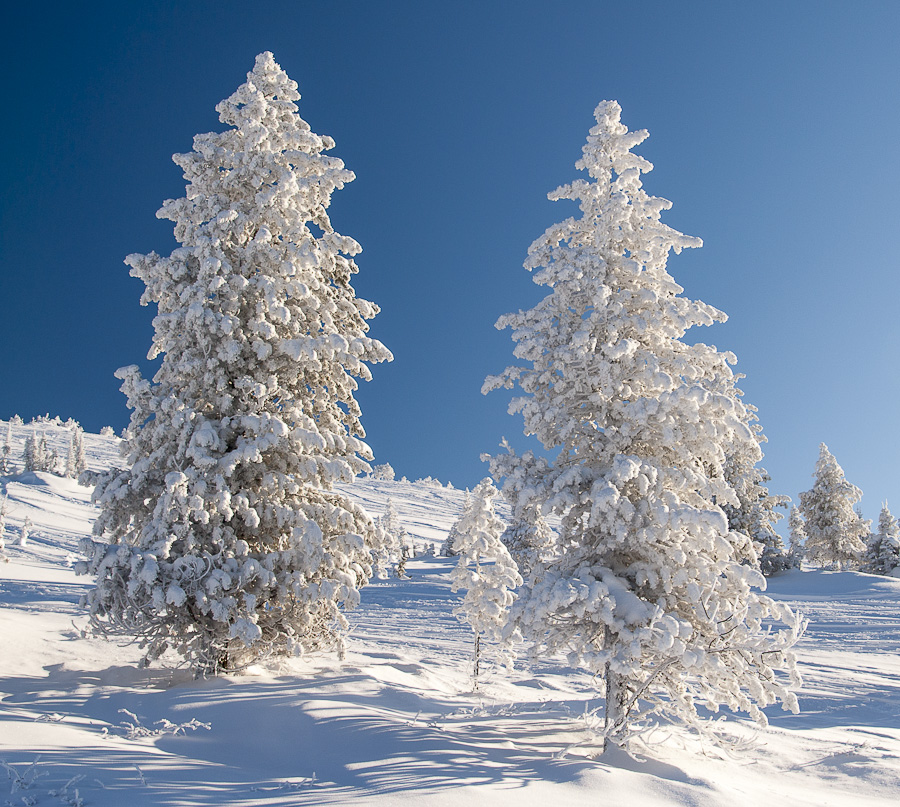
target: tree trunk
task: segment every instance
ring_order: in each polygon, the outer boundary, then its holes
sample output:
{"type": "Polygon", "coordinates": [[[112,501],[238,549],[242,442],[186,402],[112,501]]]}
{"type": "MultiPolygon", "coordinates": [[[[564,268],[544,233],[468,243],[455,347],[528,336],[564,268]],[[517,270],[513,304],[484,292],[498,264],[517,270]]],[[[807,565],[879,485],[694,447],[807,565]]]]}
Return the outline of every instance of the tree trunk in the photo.
{"type": "Polygon", "coordinates": [[[476,633],[475,640],[474,660],[473,673],[473,689],[478,690],[478,680],[480,669],[480,635],[476,633]]]}
{"type": "MultiPolygon", "coordinates": [[[[604,752],[611,744],[620,748],[624,742],[627,717],[626,712],[626,706],[628,695],[628,690],[626,678],[613,670],[610,661],[605,664],[605,678],[606,686],[604,732],[604,752]]],[[[604,645],[607,650],[615,643],[614,635],[608,626],[605,631],[604,645]]]]}

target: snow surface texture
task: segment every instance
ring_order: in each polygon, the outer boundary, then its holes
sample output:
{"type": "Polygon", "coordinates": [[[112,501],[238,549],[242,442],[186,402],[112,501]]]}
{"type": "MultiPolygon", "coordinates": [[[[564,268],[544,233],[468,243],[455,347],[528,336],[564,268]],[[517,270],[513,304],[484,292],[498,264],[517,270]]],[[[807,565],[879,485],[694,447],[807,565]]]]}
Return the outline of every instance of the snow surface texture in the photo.
{"type": "MultiPolygon", "coordinates": [[[[0,563],[0,691],[3,707],[0,723],[0,803],[105,807],[156,805],[270,807],[310,805],[516,805],[592,805],[739,807],[776,802],[794,805],[895,805],[900,791],[900,580],[857,573],[810,570],[773,577],[767,594],[805,612],[811,623],[797,650],[804,680],[799,716],[769,709],[770,729],[760,734],[749,720],[730,720],[722,729],[748,746],[734,755],[699,747],[681,735],[663,736],[649,755],[591,757],[597,750],[598,703],[592,682],[557,659],[519,665],[511,675],[487,670],[478,694],[471,693],[471,630],[454,617],[450,573],[457,559],[428,556],[408,561],[408,579],[376,581],[361,589],[362,603],[353,613],[346,661],[324,653],[201,682],[167,666],[138,670],[139,650],[80,636],[88,620],[76,604],[89,583],[71,570],[79,538],[88,535],[95,515],[88,488],[45,472],[0,477],[9,505],[5,536],[9,563],[0,563]],[[14,540],[27,517],[34,523],[27,546],[14,540]]],[[[376,517],[392,497],[400,520],[418,546],[441,542],[461,511],[463,492],[391,481],[365,481],[345,488],[376,517]]],[[[117,439],[85,434],[87,467],[100,470],[116,459],[117,439]]],[[[48,442],[65,439],[61,427],[47,427],[48,442]]],[[[12,427],[20,451],[29,427],[12,427]]]]}

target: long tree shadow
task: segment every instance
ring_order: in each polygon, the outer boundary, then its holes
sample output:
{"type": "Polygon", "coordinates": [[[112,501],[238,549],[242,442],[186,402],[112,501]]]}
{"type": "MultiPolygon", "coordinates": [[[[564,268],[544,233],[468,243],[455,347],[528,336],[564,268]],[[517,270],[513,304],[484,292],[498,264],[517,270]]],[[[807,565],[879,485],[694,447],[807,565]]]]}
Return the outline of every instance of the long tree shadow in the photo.
{"type": "Polygon", "coordinates": [[[96,803],[121,804],[126,790],[128,804],[175,804],[190,791],[192,805],[239,804],[244,799],[271,804],[311,805],[349,794],[388,795],[411,790],[439,793],[467,785],[515,790],[536,782],[577,783],[588,773],[601,776],[617,767],[658,779],[662,786],[709,787],[672,765],[620,756],[559,758],[559,751],[586,738],[584,727],[572,718],[584,702],[533,702],[485,709],[455,695],[425,695],[414,687],[381,680],[416,672],[399,659],[373,659],[366,671],[336,669],[317,675],[259,679],[244,677],[192,681],[187,673],[119,667],[93,671],[73,671],[60,664],[49,667],[47,677],[5,678],[0,683],[7,709],[0,717],[4,733],[27,721],[51,719],[82,734],[76,750],[48,753],[38,748],[24,748],[6,757],[11,765],[26,766],[38,752],[56,780],[77,775],[99,782],[96,803]],[[148,732],[128,734],[135,719],[148,732]],[[194,722],[195,729],[172,730],[194,722]]]}

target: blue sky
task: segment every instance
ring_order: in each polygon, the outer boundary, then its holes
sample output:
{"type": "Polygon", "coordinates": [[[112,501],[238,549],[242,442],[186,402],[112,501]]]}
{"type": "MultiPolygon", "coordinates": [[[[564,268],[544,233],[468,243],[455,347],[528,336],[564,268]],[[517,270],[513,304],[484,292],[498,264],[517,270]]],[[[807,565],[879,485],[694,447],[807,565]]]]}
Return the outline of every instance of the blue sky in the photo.
{"type": "Polygon", "coordinates": [[[362,243],[357,292],[383,307],[371,330],[396,355],[358,395],[376,458],[411,478],[429,475],[471,487],[488,471],[478,458],[506,436],[521,447],[521,420],[507,415],[504,394],[480,395],[483,378],[513,362],[511,336],[492,327],[498,315],[534,304],[542,294],[521,266],[529,245],[547,226],[575,212],[571,203],[546,201],[546,192],[578,176],[574,168],[599,100],[617,99],[630,129],[648,128],[652,137],[636,150],[656,165],[644,187],[674,202],[664,221],[706,243],[670,260],[669,269],[690,294],[728,312],[729,322],[694,336],[737,354],[747,401],[759,408],[773,490],[794,497],[808,487],[821,440],[865,493],[864,510],[873,519],[885,497],[900,511],[898,396],[898,265],[900,82],[900,5],[895,2],[451,2],[195,2],[189,3],[45,3],[35,10],[17,4],[6,12],[3,39],[3,192],[0,196],[0,417],[51,413],[78,419],[89,429],[125,426],[129,414],[113,373],[118,366],[142,362],[150,343],[152,311],[137,304],[142,288],[121,262],[129,252],[168,252],[175,246],[170,223],[154,219],[162,200],[183,194],[184,181],[169,156],[190,149],[193,134],[221,128],[213,107],[243,82],[256,54],[267,49],[301,87],[300,112],[316,132],[329,135],[357,180],[335,195],[330,212],[336,229],[362,243]]]}

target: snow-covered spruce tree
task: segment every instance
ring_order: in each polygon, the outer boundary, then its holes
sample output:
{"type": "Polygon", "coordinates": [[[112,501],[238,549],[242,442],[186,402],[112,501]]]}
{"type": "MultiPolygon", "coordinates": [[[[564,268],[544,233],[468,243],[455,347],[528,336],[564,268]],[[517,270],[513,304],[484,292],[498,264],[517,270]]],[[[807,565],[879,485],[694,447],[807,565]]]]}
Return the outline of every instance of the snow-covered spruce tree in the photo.
{"type": "Polygon", "coordinates": [[[842,469],[824,443],[821,443],[813,487],[799,495],[799,509],[804,519],[806,538],[806,558],[811,562],[841,569],[858,565],[865,548],[864,538],[868,533],[868,525],[854,509],[862,496],[860,489],[846,480],[842,469]]]}
{"type": "MultiPolygon", "coordinates": [[[[464,588],[466,592],[460,604],[454,607],[454,613],[471,627],[475,635],[473,658],[473,687],[477,690],[483,651],[482,639],[493,642],[501,641],[508,618],[509,608],[516,596],[511,591],[523,583],[516,566],[500,538],[505,526],[495,513],[492,501],[499,493],[487,477],[475,488],[468,506],[454,527],[457,536],[454,546],[459,561],[451,574],[452,591],[456,592],[464,588]]],[[[501,661],[508,665],[513,660],[507,644],[503,644],[498,651],[501,661]]]]}
{"type": "MultiPolygon", "coordinates": [[[[781,538],[774,528],[784,515],[775,508],[785,508],[790,501],[788,496],[771,494],[767,486],[770,478],[766,470],[758,465],[760,452],[745,441],[738,441],[732,451],[727,451],[723,477],[735,494],[738,504],[722,503],[722,509],[726,516],[730,531],[748,536],[750,540],[743,550],[746,562],[754,564],[768,577],[793,567],[793,562],[781,538]]],[[[751,429],[760,447],[767,441],[757,417],[755,407],[745,404],[751,429]]],[[[742,377],[735,375],[736,380],[742,377]]]]}
{"type": "Polygon", "coordinates": [[[861,571],[874,574],[890,575],[896,567],[900,567],[900,529],[886,502],[882,506],[880,513],[877,533],[870,534],[867,544],[861,571]]]}
{"type": "Polygon", "coordinates": [[[395,576],[400,579],[408,578],[406,570],[406,564],[408,560],[414,557],[414,548],[411,540],[405,528],[400,527],[397,539],[398,553],[395,568],[395,576]]]}
{"type": "Polygon", "coordinates": [[[0,449],[0,475],[8,475],[13,473],[13,467],[11,459],[12,447],[12,423],[8,421],[3,445],[0,449]]]}
{"type": "Polygon", "coordinates": [[[245,84],[216,107],[227,131],[195,136],[193,152],[174,156],[188,183],[185,197],[165,202],[158,215],[175,223],[175,235],[182,245],[168,257],[134,254],[125,261],[147,285],[141,303],[159,306],[150,358],[164,356],[152,383],[142,378],[136,365],[117,371],[133,412],[122,450],[130,468],[99,475],[93,499],[102,507],[84,570],[96,574],[97,586],[86,598],[94,628],[104,633],[138,636],[150,662],[171,647],[202,672],[233,669],[270,654],[338,646],[346,621],[340,609],[353,607],[371,572],[368,542],[375,528],[365,511],[331,487],[370,469],[355,393],[358,378],[371,378],[366,363],[391,359],[389,351],[366,334],[378,307],[357,297],[350,283],[360,245],[334,231],[326,211],[333,192],[354,178],[339,159],[322,154],[335,143],[314,133],[297,112],[298,87],[266,52],[258,56],[245,84]]]}
{"type": "Polygon", "coordinates": [[[374,528],[372,536],[368,543],[371,556],[371,565],[375,576],[379,579],[386,579],[388,566],[391,562],[392,538],[385,530],[383,524],[383,517],[377,517],[374,522],[374,528]]]}
{"type": "Polygon", "coordinates": [[[761,454],[732,372],[733,355],[681,340],[688,328],[724,320],[726,315],[706,304],[687,299],[665,268],[669,252],[702,245],[661,223],[660,215],[671,203],[645,194],[640,177],[653,166],[630,151],[647,137],[646,131],[628,133],[616,102],[602,102],[578,165],[590,178],[562,186],[549,197],[577,201],[582,214],[553,226],[530,247],[526,267],[550,293],[533,309],[503,316],[496,326],[512,328],[519,365],[486,380],[483,391],[518,385],[523,393],[509,408],[524,415],[526,435],[535,435],[554,459],[509,451],[492,459],[491,474],[516,490],[525,490],[542,511],[560,515],[559,550],[533,584],[523,586],[512,615],[536,654],[562,652],[606,682],[604,744],[623,745],[657,715],[702,729],[696,703],[714,712],[720,705],[744,711],[763,724],[767,721],[759,707],[779,701],[791,711],[798,708],[789,684],[799,681],[792,649],[804,625],[789,608],[754,591],[766,581],[746,560],[748,537],[729,530],[721,504],[740,504],[725,478],[725,461],[739,447],[757,462],[761,454]]]}
{"type": "Polygon", "coordinates": [[[78,478],[84,471],[86,467],[86,463],[83,436],[83,429],[76,422],[71,428],[71,432],[66,461],[65,477],[70,478],[78,478]]]}
{"type": "Polygon", "coordinates": [[[0,561],[8,562],[5,552],[5,536],[6,518],[8,513],[7,496],[5,493],[1,499],[0,497],[0,561]]]}
{"type": "Polygon", "coordinates": [[[550,561],[555,547],[556,536],[536,506],[525,507],[514,516],[502,535],[501,540],[515,562],[520,573],[524,580],[528,580],[533,571],[550,561]]]}
{"type": "Polygon", "coordinates": [[[25,438],[22,457],[24,471],[29,472],[37,470],[36,465],[42,463],[42,459],[37,456],[39,449],[39,444],[33,431],[25,438]]]}
{"type": "Polygon", "coordinates": [[[790,555],[793,568],[800,568],[806,552],[806,535],[804,519],[797,506],[790,508],[789,515],[790,555]]]}
{"type": "MultiPolygon", "coordinates": [[[[452,524],[450,529],[441,546],[440,555],[443,557],[454,557],[458,554],[455,548],[455,543],[458,536],[457,530],[457,526],[459,519],[452,524]]],[[[460,517],[471,507],[471,494],[467,488],[464,493],[463,504],[460,513],[460,517]]]]}
{"type": "Polygon", "coordinates": [[[33,523],[30,517],[26,516],[20,529],[18,541],[18,546],[25,546],[28,544],[28,540],[30,536],[33,523]]]}

